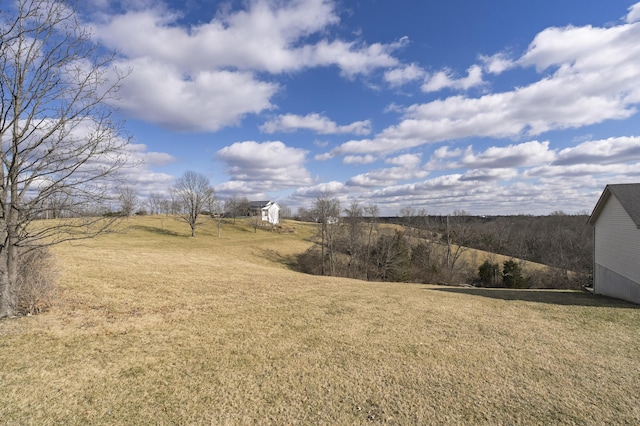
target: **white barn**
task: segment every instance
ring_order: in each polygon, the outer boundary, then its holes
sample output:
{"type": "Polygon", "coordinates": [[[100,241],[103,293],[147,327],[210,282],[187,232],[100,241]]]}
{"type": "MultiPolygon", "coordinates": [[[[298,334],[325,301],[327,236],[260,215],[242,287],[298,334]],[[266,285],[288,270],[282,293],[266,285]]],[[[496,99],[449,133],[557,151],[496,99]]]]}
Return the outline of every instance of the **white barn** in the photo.
{"type": "Polygon", "coordinates": [[[256,215],[260,216],[262,221],[275,225],[279,223],[279,216],[280,206],[276,202],[272,201],[251,201],[250,204],[251,215],[256,215]]]}
{"type": "Polygon", "coordinates": [[[640,304],[640,183],[638,184],[623,184],[607,185],[597,203],[589,219],[589,223],[594,227],[594,292],[640,304]]]}

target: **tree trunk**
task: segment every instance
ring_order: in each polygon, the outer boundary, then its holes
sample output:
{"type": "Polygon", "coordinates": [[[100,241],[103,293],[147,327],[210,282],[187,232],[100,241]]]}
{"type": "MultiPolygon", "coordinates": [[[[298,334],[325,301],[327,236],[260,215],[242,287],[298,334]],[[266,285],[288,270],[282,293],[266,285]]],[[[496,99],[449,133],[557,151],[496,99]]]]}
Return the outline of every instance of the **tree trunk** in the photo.
{"type": "Polygon", "coordinates": [[[324,277],[325,273],[325,227],[326,225],[323,221],[321,229],[321,258],[322,260],[321,273],[324,277]]]}
{"type": "MultiPolygon", "coordinates": [[[[0,274],[0,318],[16,316],[16,308],[17,302],[15,292],[11,284],[10,275],[7,269],[6,263],[8,263],[8,259],[2,259],[3,263],[2,270],[0,274]]],[[[3,251],[3,258],[8,257],[6,255],[6,251],[3,251]]]]}
{"type": "MultiPolygon", "coordinates": [[[[16,291],[17,279],[17,257],[15,252],[16,248],[13,244],[14,239],[9,235],[4,238],[5,246],[1,248],[0,253],[0,318],[7,317],[11,317],[17,315],[17,295],[16,291]]],[[[6,234],[11,234],[9,225],[6,230],[10,231],[6,234]]]]}

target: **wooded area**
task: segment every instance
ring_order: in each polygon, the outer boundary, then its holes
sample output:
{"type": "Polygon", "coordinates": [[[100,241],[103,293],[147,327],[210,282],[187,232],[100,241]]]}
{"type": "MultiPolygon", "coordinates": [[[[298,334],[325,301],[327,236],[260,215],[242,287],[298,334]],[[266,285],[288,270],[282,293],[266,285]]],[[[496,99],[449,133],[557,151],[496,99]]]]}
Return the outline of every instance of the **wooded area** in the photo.
{"type": "Polygon", "coordinates": [[[490,287],[536,288],[579,288],[590,285],[593,254],[593,237],[586,215],[568,215],[558,211],[548,216],[472,216],[460,210],[449,216],[433,216],[411,208],[403,208],[399,217],[378,218],[376,206],[362,206],[355,202],[341,212],[336,199],[331,202],[321,196],[311,210],[302,209],[302,219],[318,222],[318,244],[299,257],[299,268],[306,273],[340,276],[379,281],[400,281],[456,285],[467,284],[490,287]],[[482,265],[471,259],[470,248],[508,257],[507,261],[499,262],[489,259],[482,265]],[[546,265],[550,268],[522,270],[524,265],[532,262],[546,265]],[[332,205],[333,214],[328,216],[323,213],[326,204],[332,205]]]}

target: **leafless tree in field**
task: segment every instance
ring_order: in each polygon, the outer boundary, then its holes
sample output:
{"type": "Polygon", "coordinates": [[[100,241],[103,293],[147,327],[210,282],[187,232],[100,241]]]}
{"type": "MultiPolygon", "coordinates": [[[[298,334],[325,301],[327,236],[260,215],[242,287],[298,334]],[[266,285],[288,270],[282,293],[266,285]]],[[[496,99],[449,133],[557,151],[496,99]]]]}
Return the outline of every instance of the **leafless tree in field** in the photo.
{"type": "Polygon", "coordinates": [[[113,222],[101,217],[86,217],[87,205],[93,209],[112,195],[111,179],[127,162],[126,149],[129,140],[122,137],[121,123],[114,121],[108,103],[114,97],[122,77],[109,69],[114,55],[106,54],[91,41],[90,32],[80,23],[74,7],[65,1],[37,0],[17,0],[3,3],[0,18],[0,163],[0,304],[0,317],[16,315],[16,288],[19,258],[32,249],[73,239],[92,237],[107,230],[113,222]],[[38,218],[55,217],[60,209],[76,219],[34,221],[38,218]],[[63,206],[52,207],[62,200],[63,206]]]}
{"type": "Polygon", "coordinates": [[[363,256],[362,256],[364,247],[362,242],[363,232],[363,208],[357,201],[353,201],[350,206],[350,207],[344,210],[345,216],[344,220],[346,227],[346,248],[349,256],[348,269],[348,275],[352,277],[356,277],[360,269],[364,265],[361,265],[363,256]]]}
{"type": "Polygon", "coordinates": [[[457,210],[450,216],[446,216],[446,227],[445,235],[446,249],[444,262],[447,272],[446,283],[453,284],[457,277],[466,266],[462,259],[462,255],[467,251],[472,233],[472,225],[469,219],[469,214],[461,210],[457,210]]]}
{"type": "Polygon", "coordinates": [[[208,179],[205,175],[192,171],[187,171],[177,180],[172,190],[173,197],[180,205],[183,211],[179,215],[180,219],[187,223],[191,229],[191,236],[195,237],[196,226],[200,224],[199,218],[203,210],[210,207],[215,197],[215,192],[208,179]]]}
{"type": "Polygon", "coordinates": [[[245,197],[241,197],[234,195],[225,202],[224,213],[232,215],[234,225],[237,217],[242,216],[246,216],[250,209],[250,204],[249,200],[245,197]]]}
{"type": "Polygon", "coordinates": [[[334,198],[331,194],[326,193],[319,196],[314,203],[313,212],[317,222],[320,226],[321,242],[322,270],[322,275],[326,274],[325,261],[325,248],[328,254],[330,273],[333,274],[334,258],[334,245],[335,229],[340,217],[340,203],[338,199],[334,198]]]}
{"type": "Polygon", "coordinates": [[[118,198],[120,206],[121,215],[127,217],[132,215],[135,211],[136,207],[138,203],[138,199],[136,194],[133,188],[129,186],[123,186],[118,192],[118,198]]]}
{"type": "Polygon", "coordinates": [[[163,213],[165,214],[169,214],[169,206],[170,202],[168,198],[165,194],[155,192],[149,194],[146,201],[147,206],[150,214],[159,214],[163,213]]]}
{"type": "Polygon", "coordinates": [[[254,230],[254,233],[257,233],[257,229],[259,228],[262,223],[262,217],[260,212],[252,212],[250,218],[250,223],[254,230]]]}
{"type": "Polygon", "coordinates": [[[365,279],[369,280],[369,270],[370,256],[372,243],[372,239],[374,231],[377,231],[378,220],[380,213],[379,207],[376,205],[369,205],[364,207],[364,213],[366,217],[367,223],[367,241],[365,253],[365,279]]]}

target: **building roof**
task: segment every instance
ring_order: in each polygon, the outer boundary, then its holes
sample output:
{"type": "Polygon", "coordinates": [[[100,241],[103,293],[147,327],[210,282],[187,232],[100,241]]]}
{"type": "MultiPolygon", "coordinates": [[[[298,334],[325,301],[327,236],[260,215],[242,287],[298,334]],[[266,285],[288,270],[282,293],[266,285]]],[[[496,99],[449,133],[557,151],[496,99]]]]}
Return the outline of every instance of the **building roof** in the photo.
{"type": "Polygon", "coordinates": [[[278,204],[273,201],[250,201],[248,206],[252,209],[262,209],[270,206],[274,204],[278,204]]]}
{"type": "Polygon", "coordinates": [[[606,186],[595,207],[589,219],[588,223],[594,225],[597,219],[609,198],[612,194],[618,200],[638,228],[640,228],[640,183],[635,183],[631,184],[614,184],[606,186]]]}

